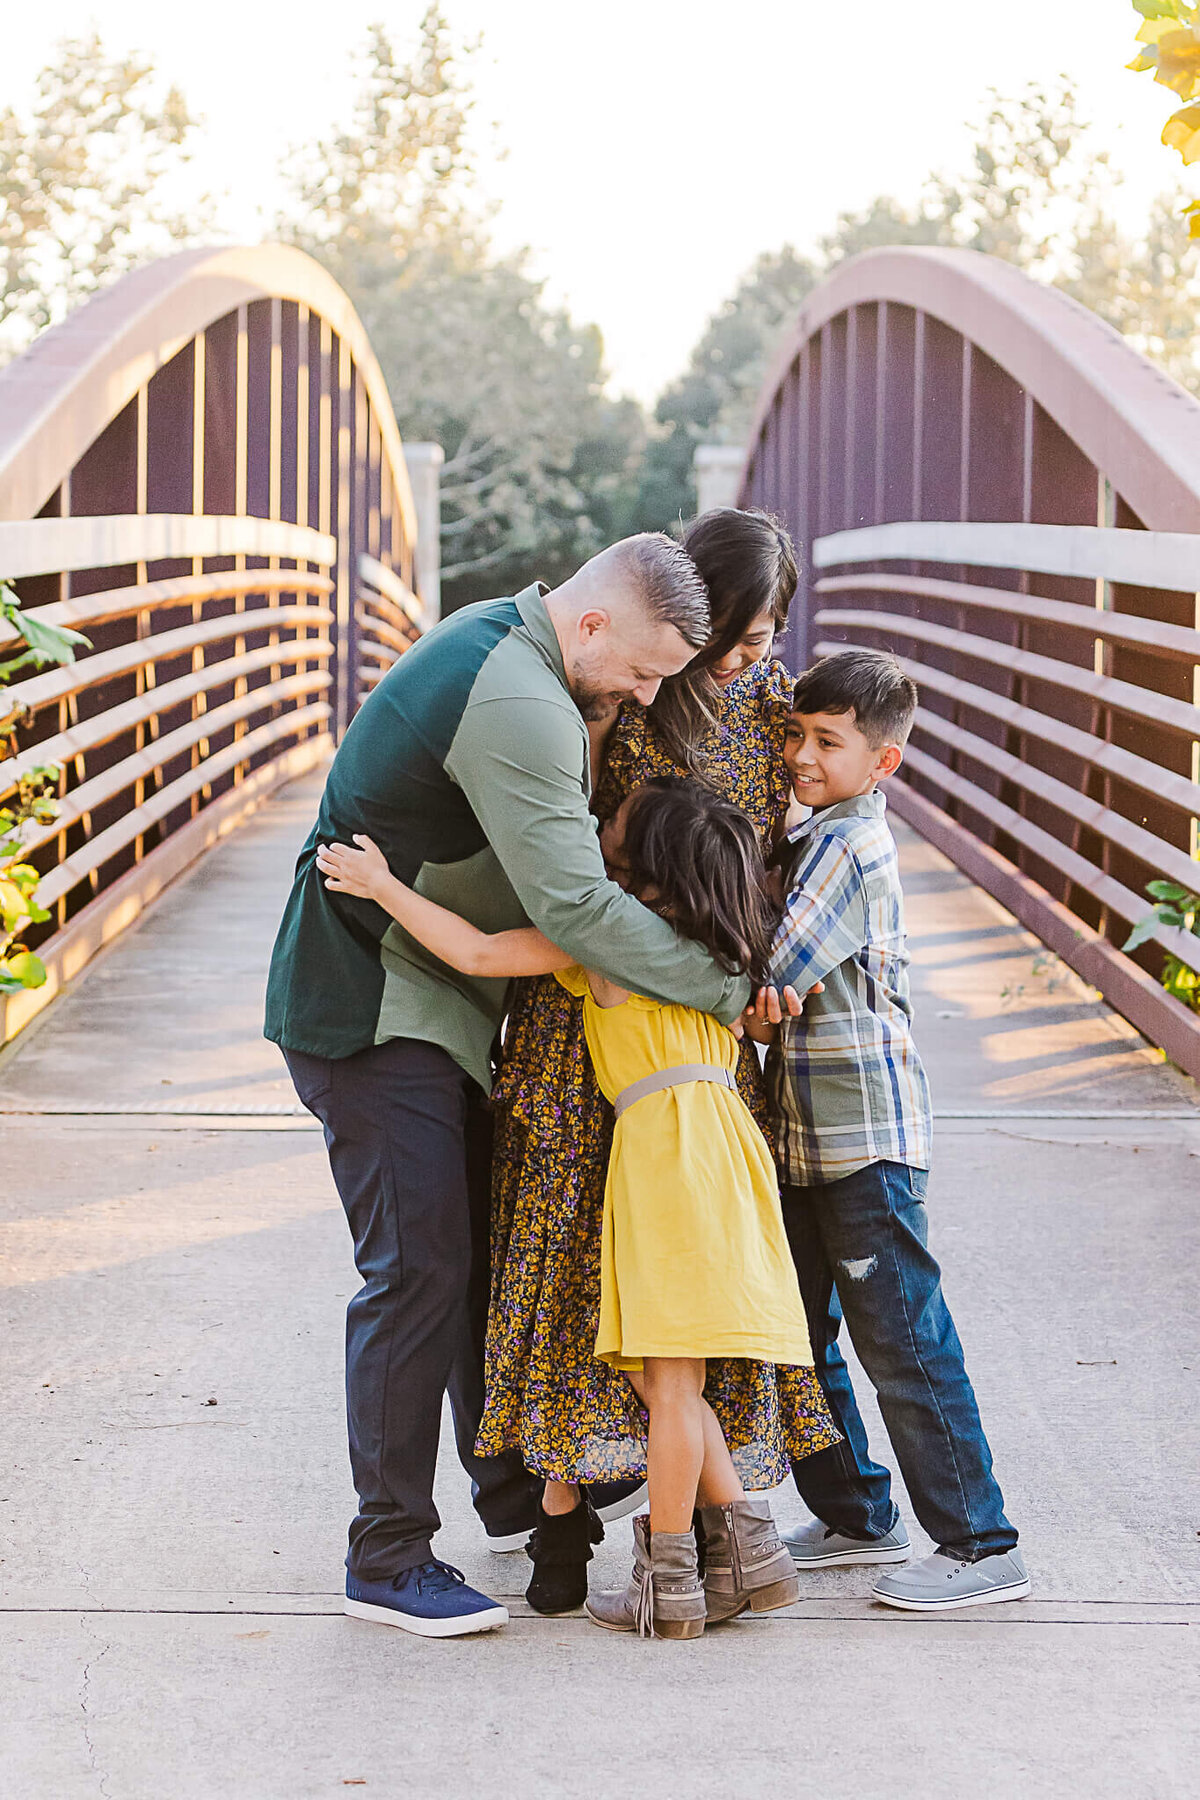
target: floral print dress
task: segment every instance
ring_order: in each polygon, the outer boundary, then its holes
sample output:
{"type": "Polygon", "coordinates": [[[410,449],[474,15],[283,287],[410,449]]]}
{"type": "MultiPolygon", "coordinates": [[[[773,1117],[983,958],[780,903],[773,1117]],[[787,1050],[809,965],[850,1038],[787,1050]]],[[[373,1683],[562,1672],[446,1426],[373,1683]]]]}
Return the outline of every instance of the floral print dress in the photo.
{"type": "MultiPolygon", "coordinates": [[[[582,1004],[552,976],[515,982],[500,1078],[493,1095],[496,1117],[493,1187],[492,1286],[486,1357],[487,1398],[477,1448],[485,1456],[517,1448],[529,1468],[549,1479],[597,1481],[636,1476],[645,1472],[645,1416],[626,1378],[594,1356],[600,1300],[601,1234],[613,1115],[597,1086],[584,1039],[582,1004]]],[[[838,1438],[812,1370],[716,1358],[709,1362],[706,1395],[720,1419],[742,1480],[751,1489],[769,1488],[787,1477],[789,1461],[828,1446],[838,1438]]],[[[786,807],[790,792],[781,750],[793,680],[779,663],[758,663],[735,680],[723,696],[719,736],[706,771],[707,783],[743,808],[764,836],[786,807]]],[[[630,792],[651,777],[681,773],[654,736],[643,708],[627,705],[615,726],[592,807],[603,823],[630,792]]],[[[738,1085],[761,1126],[767,1125],[758,1057],[748,1042],[740,1055],[738,1085]]]]}

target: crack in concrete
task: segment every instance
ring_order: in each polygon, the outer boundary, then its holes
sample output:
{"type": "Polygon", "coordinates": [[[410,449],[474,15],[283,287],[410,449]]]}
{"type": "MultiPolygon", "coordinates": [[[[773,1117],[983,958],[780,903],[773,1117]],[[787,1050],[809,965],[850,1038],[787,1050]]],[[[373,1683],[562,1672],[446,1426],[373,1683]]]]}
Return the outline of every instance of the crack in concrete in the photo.
{"type": "MultiPolygon", "coordinates": [[[[81,1673],[79,1699],[83,1737],[87,1751],[89,1768],[96,1777],[99,1793],[107,1800],[111,1800],[107,1775],[100,1766],[96,1748],[91,1733],[90,1687],[93,1668],[108,1654],[112,1643],[104,1641],[98,1653],[85,1660],[81,1673]]],[[[80,1617],[80,1624],[85,1636],[93,1643],[98,1641],[90,1632],[85,1617],[80,1617]]]]}

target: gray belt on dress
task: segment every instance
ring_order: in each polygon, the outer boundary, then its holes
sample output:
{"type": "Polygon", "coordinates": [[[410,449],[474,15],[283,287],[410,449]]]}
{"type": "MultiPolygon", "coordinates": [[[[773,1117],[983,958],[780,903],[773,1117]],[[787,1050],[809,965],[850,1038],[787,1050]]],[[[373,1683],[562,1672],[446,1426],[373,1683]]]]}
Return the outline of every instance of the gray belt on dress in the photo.
{"type": "Polygon", "coordinates": [[[715,1083],[737,1092],[736,1078],[733,1072],[722,1067],[701,1063],[672,1066],[635,1081],[620,1092],[613,1103],[615,1112],[618,1117],[629,1107],[648,1095],[668,1088],[695,1082],[715,1083]]]}

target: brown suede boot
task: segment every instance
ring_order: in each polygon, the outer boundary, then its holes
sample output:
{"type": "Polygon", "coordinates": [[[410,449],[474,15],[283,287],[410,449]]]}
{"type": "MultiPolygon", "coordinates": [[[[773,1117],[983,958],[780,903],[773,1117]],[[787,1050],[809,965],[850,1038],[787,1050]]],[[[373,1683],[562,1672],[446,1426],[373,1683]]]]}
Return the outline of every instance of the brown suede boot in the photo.
{"type": "Polygon", "coordinates": [[[707,1540],[705,1587],[708,1623],[730,1619],[749,1609],[760,1613],[791,1604],[799,1598],[799,1583],[790,1553],[781,1541],[766,1499],[748,1499],[728,1505],[701,1509],[707,1540]]]}
{"type": "Polygon", "coordinates": [[[626,1589],[590,1596],[586,1608],[593,1621],[608,1629],[673,1639],[696,1638],[703,1632],[706,1615],[705,1593],[697,1572],[696,1545],[693,1533],[650,1533],[647,1514],[634,1518],[634,1566],[626,1589]]]}

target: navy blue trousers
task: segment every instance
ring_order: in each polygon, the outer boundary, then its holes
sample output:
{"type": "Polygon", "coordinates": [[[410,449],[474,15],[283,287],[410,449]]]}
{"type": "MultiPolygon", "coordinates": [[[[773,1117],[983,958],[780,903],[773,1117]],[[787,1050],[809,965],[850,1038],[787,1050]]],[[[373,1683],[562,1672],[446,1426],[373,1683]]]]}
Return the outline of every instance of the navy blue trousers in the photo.
{"type": "Polygon", "coordinates": [[[284,1051],[300,1101],[323,1123],[332,1172],[353,1235],[355,1262],[364,1283],[348,1304],[346,1324],[346,1393],[350,1460],[360,1508],[350,1527],[347,1569],[364,1580],[384,1580],[431,1559],[431,1538],[441,1524],[432,1497],[444,1394],[450,1398],[459,1458],[472,1480],[475,1505],[488,1531],[497,1535],[533,1527],[539,1485],[514,1453],[483,1460],[473,1452],[484,1399],[483,1359],[489,1292],[491,1121],[480,1089],[440,1046],[397,1038],[340,1060],[284,1051]]]}

